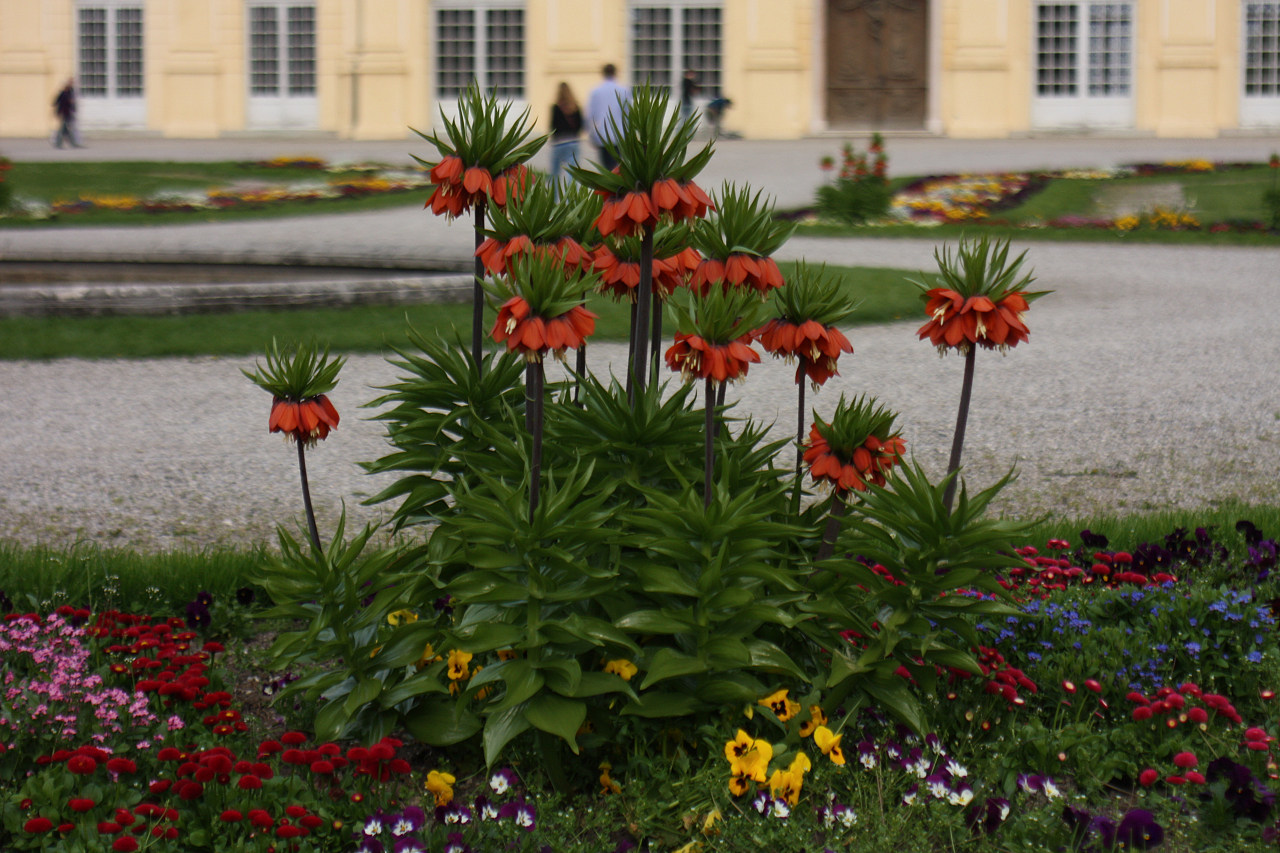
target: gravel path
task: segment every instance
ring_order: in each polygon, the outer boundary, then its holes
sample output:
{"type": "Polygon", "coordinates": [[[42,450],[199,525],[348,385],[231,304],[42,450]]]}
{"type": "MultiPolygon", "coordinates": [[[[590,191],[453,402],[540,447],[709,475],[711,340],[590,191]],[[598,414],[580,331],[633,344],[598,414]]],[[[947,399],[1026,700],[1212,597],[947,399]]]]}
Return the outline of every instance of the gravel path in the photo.
{"type": "MultiPolygon", "coordinates": [[[[1028,255],[1041,287],[1057,291],[1031,307],[1031,342],[1006,355],[981,351],[964,460],[973,485],[986,485],[1016,462],[1022,475],[1000,506],[1016,515],[1202,506],[1233,497],[1256,502],[1280,502],[1280,341],[1273,319],[1280,302],[1278,250],[1039,244],[1028,255]]],[[[0,416],[0,536],[23,543],[65,544],[83,540],[150,549],[270,540],[275,522],[300,519],[295,453],[265,431],[269,400],[239,374],[247,360],[203,358],[151,361],[0,362],[5,403],[0,416]]],[[[959,393],[962,360],[938,355],[915,337],[915,321],[852,330],[856,354],[842,363],[844,375],[808,399],[825,414],[843,393],[870,392],[898,411],[908,446],[935,474],[943,469],[959,393]]],[[[380,515],[357,503],[390,480],[366,475],[354,464],[385,452],[380,429],[360,407],[396,374],[378,357],[352,357],[333,397],[343,416],[341,428],[307,458],[319,513],[331,522],[343,502],[358,520],[380,515]]],[[[787,245],[787,255],[837,263],[930,269],[933,244],[927,241],[798,239],[787,245]]],[[[795,424],[793,368],[766,360],[732,391],[744,411],[776,425],[781,437],[795,424]]],[[[592,347],[593,369],[624,356],[621,344],[592,347]]]]}

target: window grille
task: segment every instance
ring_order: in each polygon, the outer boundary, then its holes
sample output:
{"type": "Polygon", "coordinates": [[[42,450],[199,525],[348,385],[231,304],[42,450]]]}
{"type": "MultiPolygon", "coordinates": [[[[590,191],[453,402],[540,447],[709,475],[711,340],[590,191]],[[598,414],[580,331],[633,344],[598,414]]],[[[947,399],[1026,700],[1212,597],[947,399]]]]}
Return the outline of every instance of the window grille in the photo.
{"type": "Polygon", "coordinates": [[[107,10],[103,8],[83,8],[79,10],[79,94],[84,97],[106,97],[109,91],[108,78],[107,10]]]}
{"type": "Polygon", "coordinates": [[[1244,95],[1249,96],[1280,96],[1280,3],[1248,3],[1246,7],[1245,62],[1244,95]]]}
{"type": "Polygon", "coordinates": [[[437,97],[442,100],[454,100],[474,82],[483,90],[505,100],[523,99],[525,94],[525,29],[523,8],[498,7],[476,8],[437,8],[436,37],[437,97]]]}
{"type": "Polygon", "coordinates": [[[1126,3],[1116,4],[1091,4],[1089,8],[1090,20],[1089,45],[1089,94],[1096,96],[1127,96],[1130,91],[1132,22],[1130,5],[1126,3]]]}
{"type": "Polygon", "coordinates": [[[279,58],[279,30],[278,9],[273,6],[251,6],[250,11],[250,94],[256,96],[278,96],[280,63],[279,58]]]}
{"type": "Polygon", "coordinates": [[[115,79],[115,94],[119,97],[141,97],[143,93],[143,10],[139,8],[120,8],[116,10],[115,79]]]}
{"type": "Polygon", "coordinates": [[[287,41],[288,91],[289,95],[314,96],[316,91],[316,13],[315,6],[290,6],[287,10],[287,41]]]}
{"type": "Polygon", "coordinates": [[[1045,4],[1037,6],[1037,94],[1042,97],[1077,95],[1078,30],[1079,8],[1074,4],[1045,4]]]}
{"type": "Polygon", "coordinates": [[[647,83],[656,88],[669,89],[672,83],[674,59],[672,53],[672,9],[668,7],[647,7],[633,9],[632,34],[632,85],[643,85],[647,83]]]}
{"type": "Polygon", "coordinates": [[[721,96],[721,9],[717,7],[690,7],[683,9],[682,32],[682,49],[683,71],[694,70],[702,98],[713,99],[721,96]]]}

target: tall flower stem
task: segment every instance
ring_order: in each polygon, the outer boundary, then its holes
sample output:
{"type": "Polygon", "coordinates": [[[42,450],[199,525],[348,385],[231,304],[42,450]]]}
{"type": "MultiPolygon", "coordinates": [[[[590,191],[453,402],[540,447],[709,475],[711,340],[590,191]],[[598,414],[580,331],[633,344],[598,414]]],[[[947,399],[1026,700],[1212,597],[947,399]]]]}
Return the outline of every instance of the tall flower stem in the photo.
{"type": "Polygon", "coordinates": [[[633,385],[634,373],[632,369],[635,357],[638,315],[638,307],[637,302],[633,300],[630,307],[629,344],[626,371],[626,392],[629,405],[634,405],[634,389],[633,385]]]}
{"type": "Polygon", "coordinates": [[[706,380],[704,400],[705,421],[704,488],[704,507],[709,508],[711,503],[712,495],[713,455],[714,451],[713,445],[715,425],[714,421],[715,407],[714,403],[715,397],[714,379],[709,376],[706,380]]]}
{"type": "MultiPolygon", "coordinates": [[[[485,273],[485,268],[482,260],[477,254],[474,265],[474,276],[472,334],[472,355],[478,371],[481,371],[482,343],[484,334],[483,323],[484,296],[482,283],[485,273]]],[[[475,247],[478,251],[485,238],[483,231],[484,227],[486,198],[481,197],[475,201],[475,247]]]]}
{"type": "Polygon", "coordinates": [[[544,414],[543,408],[544,398],[543,388],[544,384],[544,363],[540,360],[529,364],[527,385],[530,398],[528,405],[533,411],[531,432],[532,440],[529,509],[531,524],[534,518],[539,500],[540,483],[542,464],[544,414]]]}
{"type": "MultiPolygon", "coordinates": [[[[723,409],[725,402],[728,383],[721,383],[718,389],[715,393],[715,405],[717,409],[723,409]]],[[[717,436],[722,425],[721,418],[717,418],[715,423],[714,430],[717,436]]]]}
{"type": "Polygon", "coordinates": [[[792,513],[799,513],[802,491],[802,468],[804,451],[805,415],[805,385],[803,379],[798,384],[799,390],[798,419],[794,489],[792,501],[792,513]]]}
{"type": "Polygon", "coordinates": [[[643,392],[649,366],[648,361],[648,340],[652,294],[654,242],[654,230],[652,226],[645,225],[643,229],[641,245],[640,270],[640,280],[637,288],[636,321],[634,333],[635,348],[631,368],[635,389],[638,394],[643,392]]]}
{"type": "MultiPolygon", "coordinates": [[[[956,425],[947,472],[950,476],[959,469],[961,458],[971,397],[977,346],[971,343],[966,354],[962,389],[956,425]]],[[[954,478],[949,482],[944,495],[944,506],[950,513],[958,478],[954,478]]]]}
{"type": "Polygon", "coordinates": [[[317,557],[323,553],[323,548],[319,536],[310,491],[305,459],[305,445],[303,441],[297,441],[298,457],[300,473],[301,485],[310,538],[317,557]]]}
{"type": "Polygon", "coordinates": [[[661,363],[661,351],[663,328],[663,312],[664,304],[661,296],[655,295],[652,308],[651,362],[652,366],[650,384],[658,383],[659,370],[661,363]]]}
{"type": "Polygon", "coordinates": [[[585,342],[576,350],[575,372],[577,377],[575,381],[574,404],[580,406],[581,377],[585,375],[586,369],[586,344],[585,342]]]}
{"type": "Polygon", "coordinates": [[[834,554],[835,543],[839,533],[842,518],[846,508],[846,504],[844,498],[840,492],[836,491],[833,495],[827,524],[824,533],[823,542],[819,549],[817,556],[818,561],[830,558],[834,554]]]}

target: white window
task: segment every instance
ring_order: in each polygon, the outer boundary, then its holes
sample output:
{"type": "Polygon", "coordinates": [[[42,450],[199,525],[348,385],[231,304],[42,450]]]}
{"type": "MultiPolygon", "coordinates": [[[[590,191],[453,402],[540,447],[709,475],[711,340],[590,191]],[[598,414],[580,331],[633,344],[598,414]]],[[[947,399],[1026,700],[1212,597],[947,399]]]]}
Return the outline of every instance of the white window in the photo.
{"type": "Polygon", "coordinates": [[[722,73],[722,7],[708,5],[696,2],[655,5],[634,5],[631,10],[631,84],[636,85],[648,84],[667,90],[674,102],[681,98],[681,83],[687,70],[694,70],[700,90],[696,100],[701,105],[721,95],[722,73]]]}
{"type": "Polygon", "coordinates": [[[1036,59],[1033,105],[1033,123],[1039,127],[1128,127],[1133,121],[1133,87],[1134,3],[1070,2],[1035,4],[1034,54],[1036,59]]]}
{"type": "Polygon", "coordinates": [[[1240,123],[1244,126],[1273,125],[1280,124],[1280,3],[1244,3],[1244,44],[1243,87],[1240,123]]]}
{"type": "Polygon", "coordinates": [[[317,28],[315,3],[251,1],[247,8],[249,99],[247,124],[252,128],[314,128],[317,123],[317,28]]]}
{"type": "Polygon", "coordinates": [[[525,97],[525,10],[521,7],[470,3],[465,6],[437,7],[435,13],[436,96],[443,106],[453,101],[474,82],[486,93],[492,92],[499,100],[522,102],[525,97]]]}
{"type": "Polygon", "coordinates": [[[77,70],[78,74],[78,121],[89,127],[140,127],[146,124],[144,69],[144,20],[142,6],[135,0],[131,3],[111,2],[85,3],[76,7],[77,70]]]}

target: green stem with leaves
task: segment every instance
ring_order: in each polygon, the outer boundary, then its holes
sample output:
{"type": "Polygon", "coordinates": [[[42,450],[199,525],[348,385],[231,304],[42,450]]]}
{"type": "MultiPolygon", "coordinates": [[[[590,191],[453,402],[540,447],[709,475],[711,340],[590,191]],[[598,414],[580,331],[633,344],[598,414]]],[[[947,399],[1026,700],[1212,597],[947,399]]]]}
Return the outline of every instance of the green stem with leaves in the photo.
{"type": "Polygon", "coordinates": [[[713,458],[714,448],[713,444],[715,428],[714,418],[715,410],[715,381],[709,376],[706,380],[704,403],[705,416],[704,491],[704,507],[709,508],[711,504],[712,494],[713,458]]]}
{"type": "Polygon", "coordinates": [[[803,490],[802,483],[803,477],[802,470],[804,450],[804,431],[806,419],[805,412],[805,386],[803,377],[798,384],[799,388],[798,397],[798,420],[794,488],[792,502],[792,514],[798,514],[803,490]]]}
{"type": "MultiPolygon", "coordinates": [[[[962,389],[956,425],[947,472],[951,476],[959,469],[970,405],[977,346],[971,343],[965,356],[965,362],[962,389]]],[[[954,476],[947,486],[944,496],[944,505],[947,511],[951,511],[958,478],[954,476]]]]}
{"type": "Polygon", "coordinates": [[[544,368],[543,361],[529,362],[526,385],[528,389],[527,405],[532,412],[530,433],[532,437],[529,508],[530,520],[532,524],[538,506],[542,463],[544,415],[544,368]]]}
{"type": "Polygon", "coordinates": [[[828,520],[824,533],[823,540],[816,557],[820,561],[830,558],[833,554],[841,526],[841,520],[847,507],[842,493],[837,490],[833,494],[828,520]]]}

